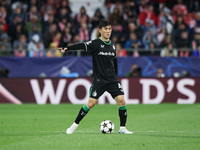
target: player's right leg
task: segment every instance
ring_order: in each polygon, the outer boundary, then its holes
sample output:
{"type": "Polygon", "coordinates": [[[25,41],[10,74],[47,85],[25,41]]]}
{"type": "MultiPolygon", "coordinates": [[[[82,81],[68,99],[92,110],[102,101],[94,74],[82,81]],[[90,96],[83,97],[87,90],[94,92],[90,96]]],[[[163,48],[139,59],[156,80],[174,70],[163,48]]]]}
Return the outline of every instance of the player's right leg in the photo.
{"type": "Polygon", "coordinates": [[[97,103],[97,99],[92,98],[90,97],[87,104],[85,105],[81,108],[77,117],[75,120],[75,121],[66,131],[67,134],[72,134],[77,128],[80,122],[86,115],[92,107],[95,107],[93,106],[97,103]]]}

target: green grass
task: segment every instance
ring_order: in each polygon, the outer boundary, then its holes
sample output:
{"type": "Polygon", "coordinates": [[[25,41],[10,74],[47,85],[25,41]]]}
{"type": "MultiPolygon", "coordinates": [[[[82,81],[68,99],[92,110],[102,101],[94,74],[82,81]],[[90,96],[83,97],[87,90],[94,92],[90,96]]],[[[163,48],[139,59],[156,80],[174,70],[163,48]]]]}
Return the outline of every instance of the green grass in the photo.
{"type": "Polygon", "coordinates": [[[128,113],[127,128],[135,133],[132,135],[124,135],[118,134],[119,124],[118,109],[117,105],[96,105],[87,115],[83,120],[74,134],[68,135],[65,133],[66,129],[72,124],[76,116],[82,105],[63,104],[57,105],[47,105],[25,104],[21,105],[5,104],[0,104],[0,150],[49,150],[53,149],[58,150],[118,150],[164,150],[200,150],[200,104],[188,105],[167,104],[151,105],[127,105],[128,113]],[[99,130],[100,122],[107,119],[113,121],[115,125],[115,131],[111,134],[102,134],[99,130]]]}

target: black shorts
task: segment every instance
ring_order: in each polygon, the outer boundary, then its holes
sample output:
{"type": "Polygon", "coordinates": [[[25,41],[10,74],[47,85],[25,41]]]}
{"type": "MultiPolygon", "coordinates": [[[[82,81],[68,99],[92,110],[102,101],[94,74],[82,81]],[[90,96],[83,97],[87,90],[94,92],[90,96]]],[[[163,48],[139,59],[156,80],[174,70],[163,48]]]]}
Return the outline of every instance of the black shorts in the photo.
{"type": "Polygon", "coordinates": [[[91,85],[90,90],[89,97],[97,99],[106,91],[109,93],[110,93],[114,100],[114,98],[119,95],[124,95],[124,92],[120,82],[114,82],[112,83],[96,83],[92,84],[92,87],[91,85]]]}

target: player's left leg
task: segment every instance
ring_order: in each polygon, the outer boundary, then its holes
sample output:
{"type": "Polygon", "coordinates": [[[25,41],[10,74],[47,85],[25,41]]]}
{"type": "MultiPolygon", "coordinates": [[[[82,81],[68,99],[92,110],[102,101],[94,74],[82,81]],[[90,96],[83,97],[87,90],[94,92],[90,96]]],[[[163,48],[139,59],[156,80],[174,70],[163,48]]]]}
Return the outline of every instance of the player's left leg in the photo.
{"type": "Polygon", "coordinates": [[[119,95],[115,97],[116,102],[117,101],[119,108],[120,125],[120,128],[119,133],[128,134],[133,134],[133,132],[127,130],[125,126],[126,125],[127,115],[127,111],[125,102],[124,97],[124,95],[119,95]]]}

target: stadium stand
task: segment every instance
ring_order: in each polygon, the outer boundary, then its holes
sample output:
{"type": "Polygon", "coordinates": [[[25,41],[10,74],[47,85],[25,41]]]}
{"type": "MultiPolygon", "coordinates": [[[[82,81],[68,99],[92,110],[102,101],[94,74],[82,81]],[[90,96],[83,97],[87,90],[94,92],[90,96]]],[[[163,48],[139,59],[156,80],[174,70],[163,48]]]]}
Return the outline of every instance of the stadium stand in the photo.
{"type": "MultiPolygon", "coordinates": [[[[102,18],[107,18],[111,20],[113,28],[112,40],[116,42],[121,49],[118,49],[118,56],[131,56],[135,57],[142,56],[159,56],[163,57],[168,56],[172,56],[172,51],[175,51],[173,56],[176,57],[189,57],[187,56],[199,57],[200,53],[199,47],[200,43],[200,4],[198,0],[116,0],[118,1],[110,0],[86,0],[32,0],[28,1],[22,0],[0,0],[0,56],[31,57],[62,57],[61,53],[57,52],[56,48],[66,46],[74,43],[87,41],[98,37],[97,29],[98,21],[102,18]],[[173,47],[173,50],[168,47],[173,47]]],[[[84,55],[86,54],[74,52],[74,53],[70,52],[69,55],[84,55]]]]}

